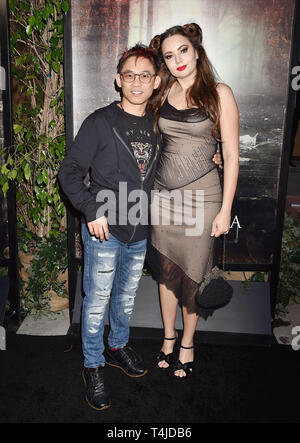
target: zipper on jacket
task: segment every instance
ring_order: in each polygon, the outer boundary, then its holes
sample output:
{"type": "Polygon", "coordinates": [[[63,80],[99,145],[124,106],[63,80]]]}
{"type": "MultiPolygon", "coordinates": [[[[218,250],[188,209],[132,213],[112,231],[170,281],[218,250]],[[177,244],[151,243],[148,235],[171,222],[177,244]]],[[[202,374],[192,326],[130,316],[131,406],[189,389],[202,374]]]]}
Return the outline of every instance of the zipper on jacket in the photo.
{"type": "Polygon", "coordinates": [[[136,159],[132,151],[128,146],[123,139],[119,134],[115,128],[113,126],[113,130],[115,134],[119,140],[121,142],[128,152],[133,160],[134,160],[135,165],[139,172],[140,172],[139,167],[138,167],[136,159]]]}
{"type": "MultiPolygon", "coordinates": [[[[156,160],[158,151],[159,149],[159,145],[157,144],[156,148],[156,152],[153,160],[152,163],[148,169],[146,174],[145,177],[142,177],[141,175],[141,191],[143,191],[143,185],[145,180],[147,176],[150,172],[151,171],[156,160]]],[[[127,244],[128,249],[129,248],[129,244],[130,242],[134,236],[136,229],[137,224],[136,226],[135,224],[134,228],[133,233],[127,244]]],[[[139,207],[140,211],[141,211],[141,206],[140,209],[139,207]]]]}
{"type": "MultiPolygon", "coordinates": [[[[127,241],[127,245],[128,249],[130,247],[130,243],[133,238],[135,234],[137,225],[134,225],[133,230],[133,232],[128,242],[127,241]]],[[[141,177],[141,186],[140,190],[143,191],[143,189],[144,177],[141,177]]],[[[141,214],[141,207],[139,207],[140,212],[141,214]]],[[[140,202],[141,204],[141,200],[140,198],[140,202]]]]}
{"type": "MultiPolygon", "coordinates": [[[[127,145],[123,139],[119,134],[115,128],[113,126],[113,130],[115,134],[119,140],[123,145],[129,153],[131,157],[132,157],[137,168],[139,172],[140,173],[140,169],[139,168],[135,157],[132,151],[127,145]]],[[[141,185],[141,186],[140,190],[143,191],[143,185],[146,178],[149,174],[154,166],[159,148],[159,144],[157,142],[156,148],[156,152],[152,162],[146,173],[145,177],[142,177],[141,174],[140,175],[141,185]]],[[[130,247],[130,243],[133,238],[135,234],[137,225],[135,225],[133,229],[133,232],[128,242],[127,241],[127,245],[128,249],[130,247]]],[[[141,212],[141,206],[139,209],[140,209],[141,212]]]]}
{"type": "Polygon", "coordinates": [[[153,168],[154,165],[156,161],[157,155],[159,149],[159,145],[157,143],[156,150],[156,151],[152,162],[150,166],[147,171],[145,176],[144,179],[146,179],[146,178],[150,173],[153,168]]]}

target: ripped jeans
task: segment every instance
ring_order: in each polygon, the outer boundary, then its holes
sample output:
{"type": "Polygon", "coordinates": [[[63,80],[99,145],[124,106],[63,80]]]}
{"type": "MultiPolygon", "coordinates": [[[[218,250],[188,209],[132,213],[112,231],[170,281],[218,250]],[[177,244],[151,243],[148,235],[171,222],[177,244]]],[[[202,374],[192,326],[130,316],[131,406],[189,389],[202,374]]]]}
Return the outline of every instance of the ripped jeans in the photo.
{"type": "Polygon", "coordinates": [[[83,287],[85,296],[83,300],[82,315],[82,342],[85,367],[93,368],[105,364],[103,336],[108,305],[110,304],[109,314],[110,330],[108,338],[108,345],[113,348],[122,348],[127,344],[129,337],[130,321],[133,309],[136,292],[142,273],[146,251],[146,239],[129,245],[119,241],[109,233],[109,240],[101,242],[95,237],[90,235],[86,224],[82,222],[82,236],[84,247],[84,264],[83,287]]]}

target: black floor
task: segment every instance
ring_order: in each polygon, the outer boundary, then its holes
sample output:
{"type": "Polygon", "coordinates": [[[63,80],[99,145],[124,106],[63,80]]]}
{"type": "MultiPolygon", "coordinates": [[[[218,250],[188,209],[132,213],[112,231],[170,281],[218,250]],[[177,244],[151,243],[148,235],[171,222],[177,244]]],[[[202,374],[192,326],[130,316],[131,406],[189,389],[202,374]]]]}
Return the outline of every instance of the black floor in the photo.
{"type": "Polygon", "coordinates": [[[105,367],[106,383],[110,390],[112,405],[110,409],[100,412],[92,410],[85,401],[85,391],[81,376],[82,364],[81,345],[78,337],[41,337],[17,335],[9,333],[7,339],[7,351],[0,351],[0,423],[85,423],[178,424],[175,426],[186,426],[191,423],[243,423],[300,422],[299,407],[299,395],[300,351],[293,351],[290,346],[274,345],[267,347],[232,345],[197,344],[195,352],[196,360],[193,377],[188,380],[178,380],[155,367],[155,356],[161,344],[160,340],[152,339],[136,339],[131,343],[143,356],[150,371],[145,377],[138,379],[129,378],[116,368],[105,367]]]}

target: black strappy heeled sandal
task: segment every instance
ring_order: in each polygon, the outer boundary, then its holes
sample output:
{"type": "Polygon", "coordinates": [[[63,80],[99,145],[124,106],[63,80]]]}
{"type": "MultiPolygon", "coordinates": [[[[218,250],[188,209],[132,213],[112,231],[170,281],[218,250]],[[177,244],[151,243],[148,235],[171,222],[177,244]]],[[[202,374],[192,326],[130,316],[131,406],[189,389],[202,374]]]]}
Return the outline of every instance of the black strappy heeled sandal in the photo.
{"type": "MultiPolygon", "coordinates": [[[[166,367],[162,367],[158,366],[160,370],[161,369],[165,369],[163,370],[169,369],[173,362],[174,352],[172,352],[166,355],[161,349],[160,352],[158,356],[157,357],[157,363],[164,361],[170,366],[166,367]]],[[[178,336],[178,332],[176,330],[175,337],[172,338],[164,337],[164,340],[177,340],[178,336]]],[[[174,345],[175,347],[175,344],[174,345]]]]}
{"type": "MultiPolygon", "coordinates": [[[[174,375],[176,378],[183,379],[187,377],[192,375],[193,363],[194,363],[193,361],[184,363],[184,364],[178,359],[174,369],[174,375]],[[179,371],[177,370],[182,370],[185,372],[186,376],[182,377],[175,375],[175,371],[179,371]]],[[[180,347],[184,349],[193,349],[194,347],[195,346],[187,347],[181,345],[180,347]]]]}

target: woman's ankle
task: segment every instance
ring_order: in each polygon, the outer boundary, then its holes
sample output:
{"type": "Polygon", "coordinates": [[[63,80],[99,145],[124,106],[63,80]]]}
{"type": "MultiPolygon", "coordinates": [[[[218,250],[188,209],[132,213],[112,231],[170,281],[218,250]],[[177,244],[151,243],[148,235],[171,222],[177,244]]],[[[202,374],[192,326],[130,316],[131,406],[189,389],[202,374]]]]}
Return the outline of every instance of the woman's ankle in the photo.
{"type": "Polygon", "coordinates": [[[172,329],[164,330],[164,340],[172,340],[177,338],[177,332],[175,328],[172,329]]]}
{"type": "Polygon", "coordinates": [[[188,362],[194,361],[194,348],[187,349],[180,347],[179,356],[179,360],[180,360],[182,364],[184,364],[188,362]]]}
{"type": "Polygon", "coordinates": [[[193,339],[186,339],[182,338],[181,341],[181,347],[185,349],[185,348],[189,349],[187,348],[193,348],[194,344],[193,339]]]}

